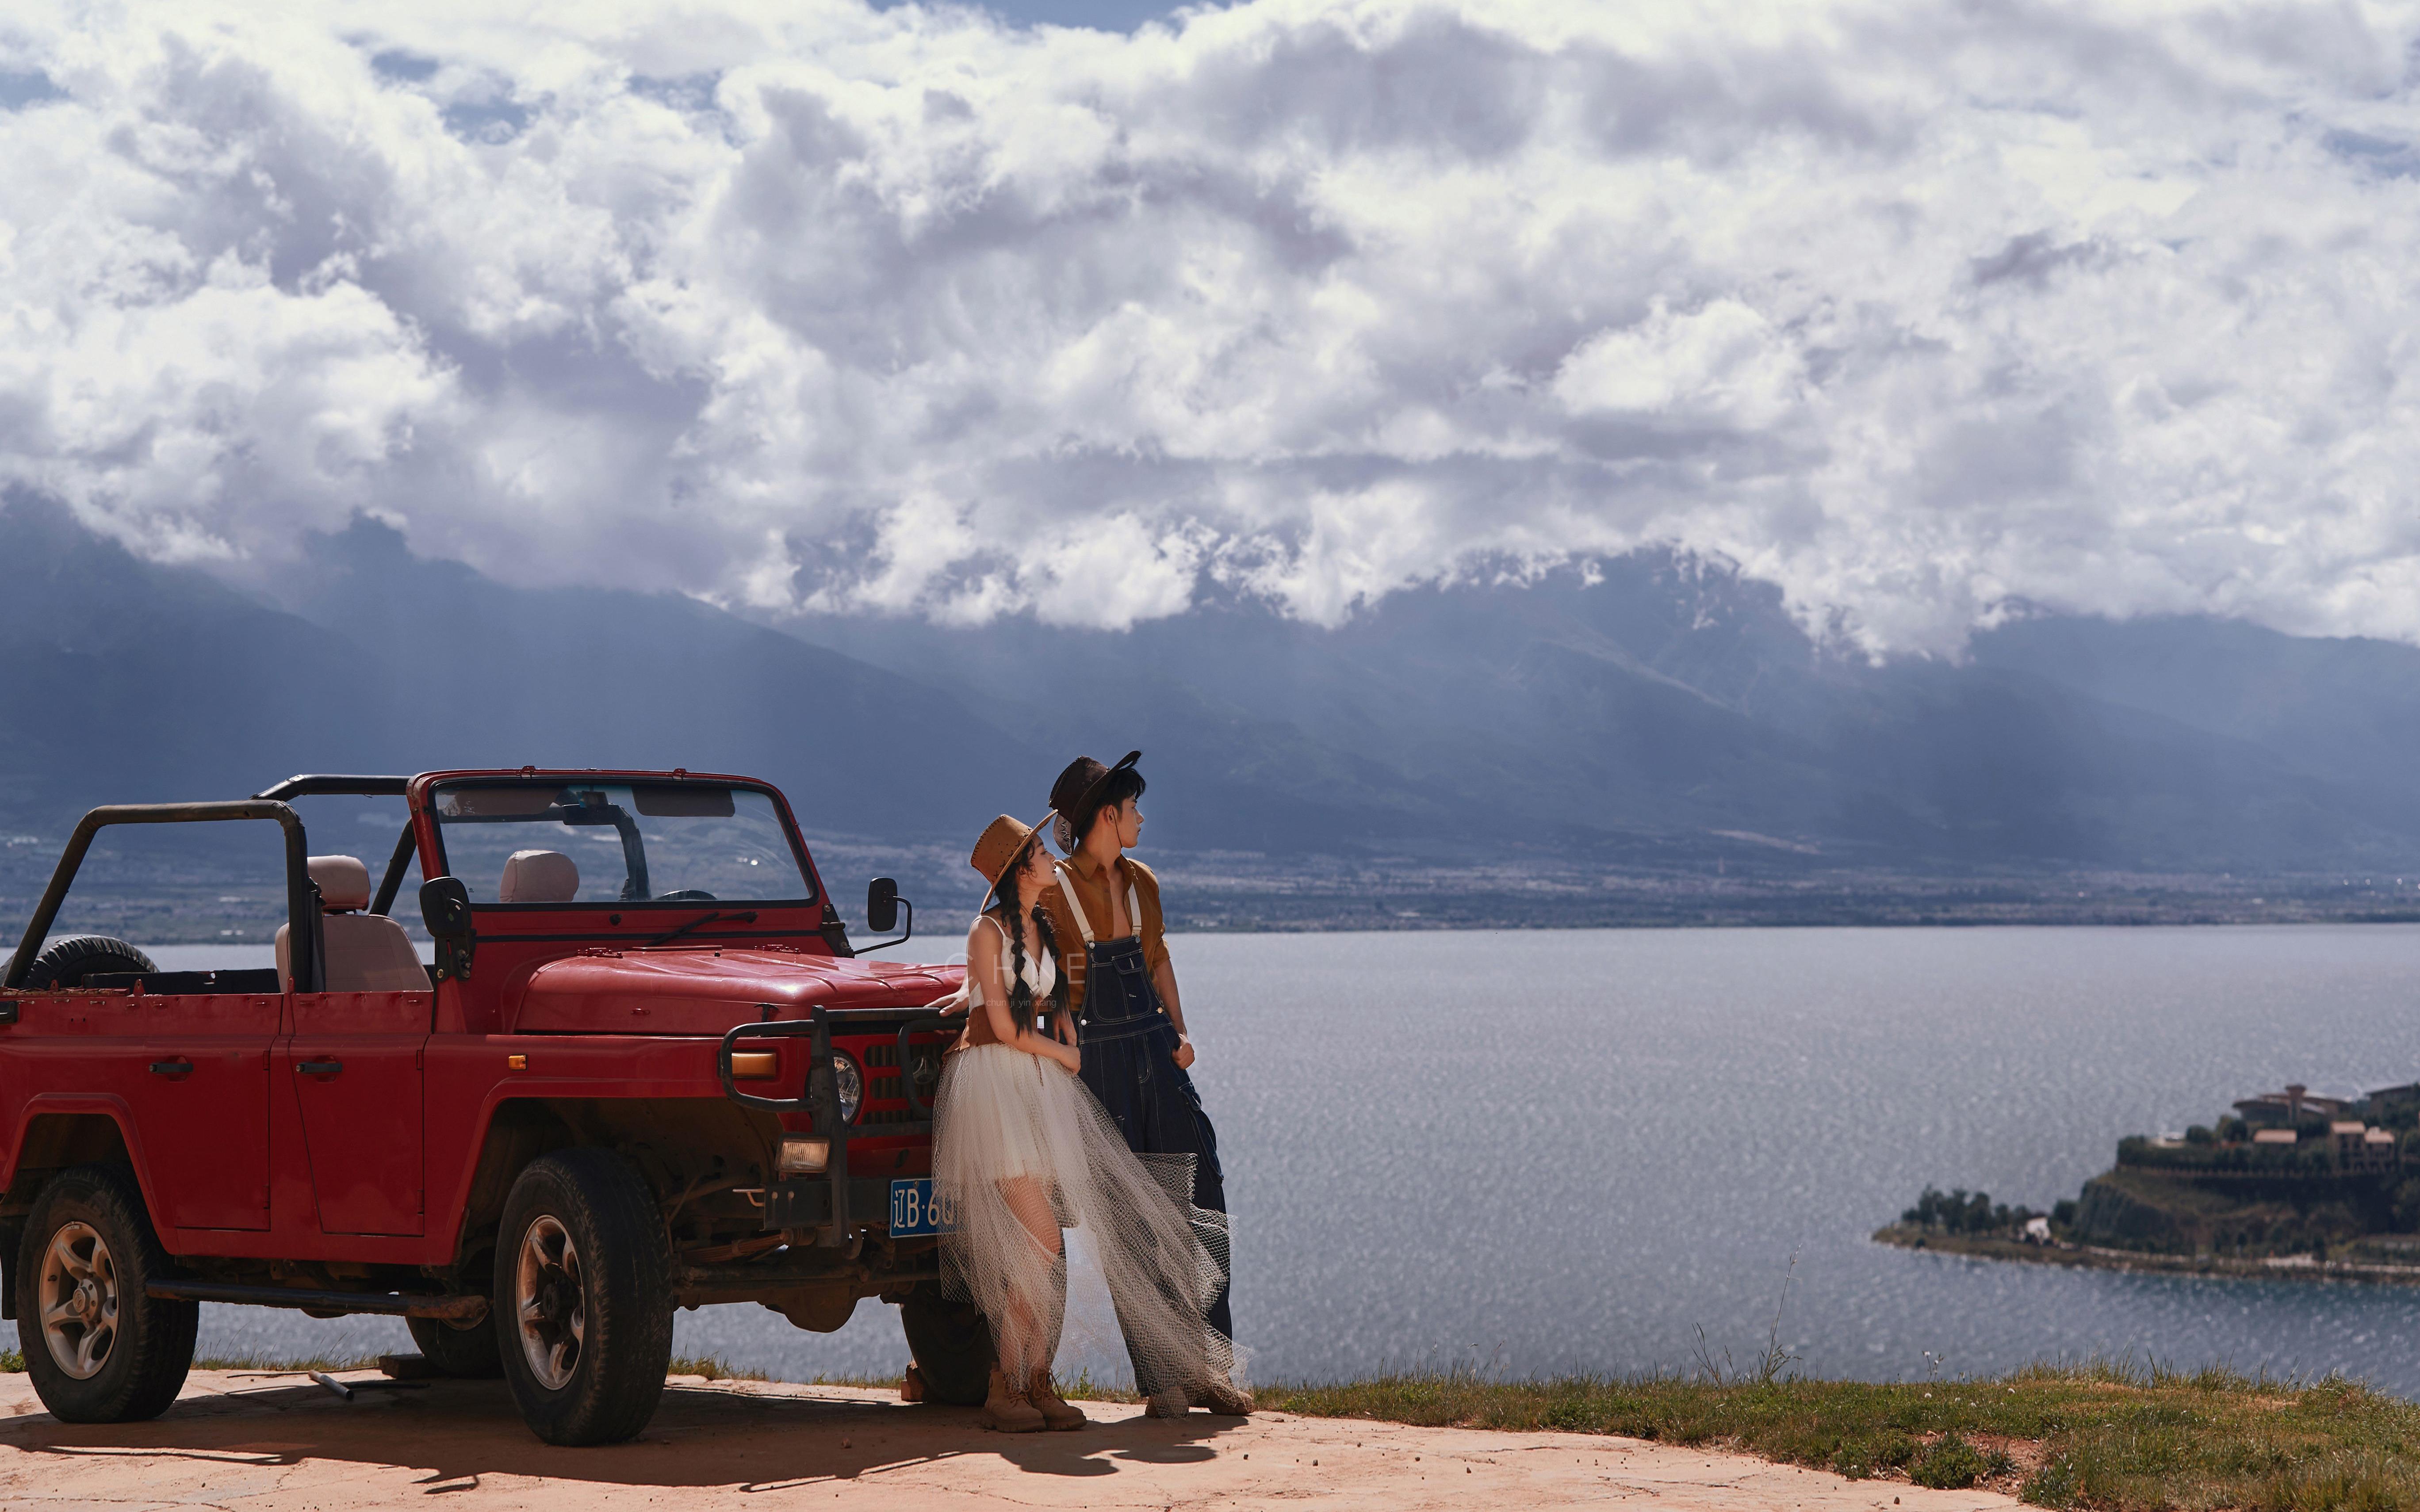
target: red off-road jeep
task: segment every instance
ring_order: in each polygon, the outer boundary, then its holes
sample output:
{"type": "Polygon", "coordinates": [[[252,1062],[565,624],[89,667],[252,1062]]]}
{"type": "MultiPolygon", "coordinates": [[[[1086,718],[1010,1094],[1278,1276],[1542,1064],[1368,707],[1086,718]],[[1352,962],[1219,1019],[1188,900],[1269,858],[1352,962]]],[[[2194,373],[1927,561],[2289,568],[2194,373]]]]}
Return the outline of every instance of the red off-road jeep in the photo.
{"type": "MultiPolygon", "coordinates": [[[[296,777],[245,801],[99,808],[79,824],[0,986],[0,1315],[16,1318],[27,1367],[46,1407],[71,1422],[147,1419],[172,1402],[190,1365],[201,1301],[403,1316],[429,1362],[451,1375],[504,1377],[529,1425],[545,1441],[576,1445],[627,1439],[648,1421],[663,1387],[675,1307],[753,1300],[806,1330],[837,1330],[866,1296],[899,1304],[908,1344],[935,1399],[980,1401],[990,1350],[979,1317],[939,1296],[929,1180],[930,1100],[952,1024],[923,1009],[956,987],[959,969],[870,963],[852,948],[780,792],[744,777],[523,769],[395,777],[296,777]],[[109,825],[249,821],[283,825],[287,911],[274,969],[167,972],[125,942],[85,935],[41,947],[98,829],[109,825]],[[410,816],[376,887],[360,860],[312,855],[291,799],[318,795],[404,797],[410,816]],[[426,965],[390,909],[415,858],[436,964],[426,965]]],[[[889,933],[906,902],[881,878],[869,888],[868,924],[889,933]]]]}

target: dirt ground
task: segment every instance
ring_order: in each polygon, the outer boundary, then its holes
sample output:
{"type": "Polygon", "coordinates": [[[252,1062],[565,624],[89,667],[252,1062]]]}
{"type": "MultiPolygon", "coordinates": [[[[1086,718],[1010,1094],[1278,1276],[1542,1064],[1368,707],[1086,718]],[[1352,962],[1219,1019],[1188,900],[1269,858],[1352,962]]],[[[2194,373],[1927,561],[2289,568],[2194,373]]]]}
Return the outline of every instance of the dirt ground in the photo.
{"type": "Polygon", "coordinates": [[[1676,1509],[1805,1509],[1808,1512],[1937,1512],[2018,1504],[1993,1493],[1932,1491],[1773,1465],[1752,1458],[1605,1437],[1421,1428],[1265,1413],[1247,1421],[1195,1414],[1186,1423],[1151,1421],[1133,1407],[1084,1403],[1093,1424],[1078,1433],[1003,1436],[981,1429],[972,1410],[901,1405],[890,1393],[675,1378],[649,1429],[632,1444],[578,1451],[543,1446],[521,1427],[500,1382],[435,1381],[426,1390],[363,1393],[348,1403],[302,1376],[195,1371],[178,1405],[155,1423],[118,1427],[63,1426],[43,1412],[24,1375],[0,1376],[0,1509],[104,1505],[128,1510],[200,1506],[256,1512],[417,1505],[582,1512],[644,1506],[966,1508],[995,1503],[1069,1508],[1248,1507],[1519,1509],[1616,1501],[1676,1509]]]}

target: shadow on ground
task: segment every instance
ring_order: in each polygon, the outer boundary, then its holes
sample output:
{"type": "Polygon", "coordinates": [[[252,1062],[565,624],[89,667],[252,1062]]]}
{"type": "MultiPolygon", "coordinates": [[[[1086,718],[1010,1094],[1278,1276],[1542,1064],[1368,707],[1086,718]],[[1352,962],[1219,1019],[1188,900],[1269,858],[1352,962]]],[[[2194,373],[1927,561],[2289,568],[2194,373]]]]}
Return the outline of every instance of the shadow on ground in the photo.
{"type": "Polygon", "coordinates": [[[415,1483],[432,1492],[471,1489],[496,1474],[623,1486],[771,1490],[978,1455],[1030,1474],[1067,1477],[1113,1477],[1122,1464],[1181,1465],[1212,1459],[1212,1440],[1241,1424],[1199,1413],[1180,1423],[1134,1415],[1064,1434],[1002,1435],[983,1428],[975,1410],[808,1394],[814,1388],[670,1385],[649,1427],[630,1443],[576,1450],[545,1445],[528,1433],[502,1382],[437,1381],[427,1389],[340,1399],[318,1386],[285,1376],[256,1381],[236,1376],[187,1396],[153,1423],[110,1426],[69,1425],[39,1412],[0,1423],[0,1445],[36,1457],[54,1457],[66,1480],[76,1478],[70,1465],[97,1459],[196,1462],[194,1468],[273,1470],[312,1460],[425,1472],[415,1483]]]}

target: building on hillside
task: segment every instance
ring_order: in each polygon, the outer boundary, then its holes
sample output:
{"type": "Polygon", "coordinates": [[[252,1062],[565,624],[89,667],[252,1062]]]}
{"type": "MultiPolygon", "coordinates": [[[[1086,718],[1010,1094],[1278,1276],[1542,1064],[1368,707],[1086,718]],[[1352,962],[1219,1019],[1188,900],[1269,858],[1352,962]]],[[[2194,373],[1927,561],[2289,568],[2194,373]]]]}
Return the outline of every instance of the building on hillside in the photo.
{"type": "Polygon", "coordinates": [[[2398,1162],[2397,1142],[2389,1131],[2354,1120],[2332,1123],[2331,1135],[2335,1142],[2339,1168],[2348,1173],[2383,1174],[2396,1170],[2398,1162]]]}
{"type": "Polygon", "coordinates": [[[2267,1093],[2234,1103],[2233,1107],[2246,1124],[2256,1129],[2291,1127],[2306,1119],[2340,1119],[2351,1112],[2350,1101],[2311,1094],[2303,1084],[2290,1084],[2282,1092],[2267,1093]]]}
{"type": "Polygon", "coordinates": [[[2420,1108],[2420,1081],[2369,1091],[2367,1097],[2373,1119],[2401,1108],[2420,1108]]]}
{"type": "Polygon", "coordinates": [[[2292,1146],[2298,1142],[2297,1133],[2290,1127],[2257,1128],[2253,1134],[2253,1144],[2259,1146],[2292,1146]]]}

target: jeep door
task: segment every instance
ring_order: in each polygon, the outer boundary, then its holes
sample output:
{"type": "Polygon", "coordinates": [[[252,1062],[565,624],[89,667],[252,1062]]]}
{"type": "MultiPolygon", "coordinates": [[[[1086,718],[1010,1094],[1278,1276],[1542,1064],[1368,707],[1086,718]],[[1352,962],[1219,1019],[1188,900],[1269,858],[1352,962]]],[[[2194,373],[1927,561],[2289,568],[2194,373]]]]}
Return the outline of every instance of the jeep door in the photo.
{"type": "Polygon", "coordinates": [[[153,1187],[150,1198],[163,1223],[179,1228],[252,1230],[269,1227],[271,1136],[268,1114],[271,1049],[278,1029],[279,999],[272,995],[212,994],[129,997],[126,1011],[141,1026],[124,1078],[153,1187]]]}
{"type": "Polygon", "coordinates": [[[434,993],[294,994],[294,1033],[279,1049],[279,1076],[299,1106],[321,1232],[346,1235],[420,1236],[425,1228],[424,1058],[434,1013],[434,993]]]}

